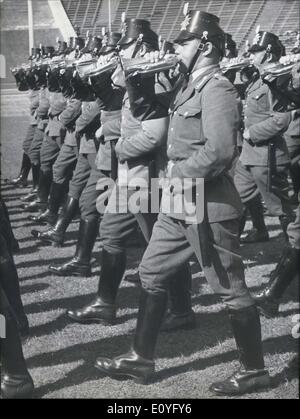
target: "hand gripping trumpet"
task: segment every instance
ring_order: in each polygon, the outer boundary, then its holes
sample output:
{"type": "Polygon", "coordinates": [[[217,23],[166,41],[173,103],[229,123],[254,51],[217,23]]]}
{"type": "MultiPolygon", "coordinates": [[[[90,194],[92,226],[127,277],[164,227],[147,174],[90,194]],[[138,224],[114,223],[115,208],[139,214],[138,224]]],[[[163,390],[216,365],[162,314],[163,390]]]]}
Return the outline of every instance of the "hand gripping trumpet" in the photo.
{"type": "Polygon", "coordinates": [[[293,69],[295,65],[300,64],[300,53],[296,54],[292,54],[285,56],[281,57],[280,62],[275,65],[266,69],[261,75],[262,78],[268,81],[270,81],[274,80],[279,77],[289,74],[293,69]]]}
{"type": "Polygon", "coordinates": [[[238,71],[244,69],[244,68],[249,66],[252,65],[252,60],[249,59],[251,58],[240,57],[235,57],[230,59],[226,61],[222,61],[220,64],[221,69],[223,74],[230,70],[234,70],[238,71]]]}
{"type": "Polygon", "coordinates": [[[166,71],[171,69],[175,67],[179,63],[179,59],[177,55],[173,54],[166,54],[164,57],[155,62],[150,62],[143,57],[139,58],[129,59],[123,59],[122,62],[123,67],[126,76],[133,76],[139,74],[143,76],[147,75],[151,75],[157,73],[166,71]]]}

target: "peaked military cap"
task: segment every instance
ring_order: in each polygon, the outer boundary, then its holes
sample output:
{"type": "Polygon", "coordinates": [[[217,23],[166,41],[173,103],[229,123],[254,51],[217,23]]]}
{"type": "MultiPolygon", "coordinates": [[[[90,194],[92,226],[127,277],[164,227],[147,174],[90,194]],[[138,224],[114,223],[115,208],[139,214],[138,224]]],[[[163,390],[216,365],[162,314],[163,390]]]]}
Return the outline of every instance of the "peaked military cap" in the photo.
{"type": "Polygon", "coordinates": [[[102,47],[100,51],[100,54],[108,53],[114,50],[115,50],[116,47],[122,36],[122,34],[117,32],[106,32],[102,41],[102,47]]]}
{"type": "Polygon", "coordinates": [[[249,52],[252,53],[266,50],[265,51],[269,52],[274,53],[277,55],[281,56],[283,52],[283,46],[281,42],[278,37],[274,34],[270,32],[262,31],[258,31],[255,36],[253,40],[252,44],[249,49],[249,52]]]}
{"type": "Polygon", "coordinates": [[[158,37],[156,33],[151,29],[149,21],[141,19],[126,19],[124,23],[123,22],[122,36],[118,43],[119,46],[124,46],[129,44],[137,40],[141,37],[142,41],[150,44],[156,49],[158,49],[158,37]]]}
{"type": "Polygon", "coordinates": [[[224,42],[225,38],[225,34],[223,30],[219,27],[219,18],[215,15],[206,12],[195,10],[191,10],[187,12],[184,20],[181,25],[181,30],[174,43],[185,41],[192,38],[207,39],[207,40],[218,37],[224,42]]]}

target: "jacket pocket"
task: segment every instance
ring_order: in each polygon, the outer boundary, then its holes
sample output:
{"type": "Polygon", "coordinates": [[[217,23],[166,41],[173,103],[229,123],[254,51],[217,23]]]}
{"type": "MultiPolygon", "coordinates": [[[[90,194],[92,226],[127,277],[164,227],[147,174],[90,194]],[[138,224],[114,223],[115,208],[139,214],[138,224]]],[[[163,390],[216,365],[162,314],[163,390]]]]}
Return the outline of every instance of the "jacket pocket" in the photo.
{"type": "Polygon", "coordinates": [[[194,107],[188,107],[184,108],[181,108],[177,110],[177,112],[181,117],[185,118],[189,118],[193,117],[200,118],[201,113],[201,109],[194,107]]]}
{"type": "Polygon", "coordinates": [[[267,111],[269,107],[269,103],[267,94],[266,92],[262,92],[257,94],[256,94],[254,98],[255,99],[256,109],[259,111],[267,111]]]}

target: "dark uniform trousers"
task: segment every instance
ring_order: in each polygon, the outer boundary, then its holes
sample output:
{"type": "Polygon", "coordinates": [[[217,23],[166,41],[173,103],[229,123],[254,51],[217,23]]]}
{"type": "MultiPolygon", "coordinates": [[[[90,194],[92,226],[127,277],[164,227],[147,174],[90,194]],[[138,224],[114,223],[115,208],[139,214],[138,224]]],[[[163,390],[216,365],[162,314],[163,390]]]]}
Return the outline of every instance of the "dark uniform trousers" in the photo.
{"type": "Polygon", "coordinates": [[[219,294],[225,304],[231,309],[236,310],[251,306],[254,304],[249,292],[245,283],[243,262],[239,253],[238,228],[238,219],[209,224],[207,243],[210,248],[210,260],[203,265],[202,260],[198,224],[187,224],[183,221],[174,219],[164,214],[159,214],[158,219],[154,226],[150,242],[146,250],[139,268],[142,285],[149,293],[166,293],[172,276],[181,265],[196,255],[208,282],[215,293],[219,294]]]}
{"type": "Polygon", "coordinates": [[[268,167],[264,166],[257,166],[245,165],[240,161],[238,161],[235,170],[234,182],[243,203],[246,203],[259,194],[261,194],[262,197],[268,210],[268,215],[273,216],[292,215],[293,213],[288,194],[289,188],[287,177],[288,168],[287,165],[276,166],[276,172],[273,172],[272,177],[272,189],[269,191],[268,184],[268,167]]]}
{"type": "Polygon", "coordinates": [[[53,181],[58,184],[62,184],[66,182],[72,178],[73,172],[76,166],[77,161],[79,153],[78,152],[78,145],[73,145],[63,144],[60,150],[57,158],[53,166],[53,181]]]}
{"type": "Polygon", "coordinates": [[[91,221],[91,220],[98,219],[103,216],[98,212],[97,207],[97,198],[101,195],[103,191],[97,189],[97,184],[99,180],[106,178],[110,178],[111,173],[110,171],[98,169],[95,164],[95,158],[93,165],[90,175],[79,200],[79,206],[82,220],[83,219],[91,221]]]}
{"type": "Polygon", "coordinates": [[[126,242],[136,230],[138,224],[139,225],[146,241],[148,243],[151,237],[152,230],[158,214],[133,214],[128,212],[126,213],[119,213],[115,214],[105,213],[100,226],[100,235],[103,244],[103,248],[108,252],[113,254],[117,254],[126,252],[126,242]]]}
{"type": "Polygon", "coordinates": [[[80,153],[77,161],[73,176],[70,182],[69,189],[69,196],[78,201],[89,179],[91,173],[91,169],[95,167],[95,163],[96,153],[84,154],[86,153],[80,153]]]}
{"type": "Polygon", "coordinates": [[[34,129],[34,134],[28,150],[28,154],[31,162],[34,165],[40,165],[41,157],[41,150],[43,142],[44,136],[44,131],[38,127],[33,127],[34,129]]]}
{"type": "Polygon", "coordinates": [[[245,109],[245,127],[249,132],[251,142],[244,140],[240,160],[237,165],[234,181],[243,203],[248,202],[260,192],[266,204],[269,214],[274,216],[291,215],[293,210],[288,203],[289,199],[288,194],[288,173],[290,161],[287,148],[282,134],[288,127],[291,121],[291,116],[289,112],[279,112],[280,106],[280,102],[279,98],[275,97],[268,86],[260,78],[249,85],[247,91],[245,109]],[[268,185],[268,166],[271,171],[271,185],[268,185]],[[270,143],[273,143],[273,151],[268,150],[270,143]]]}
{"type": "Polygon", "coordinates": [[[60,150],[63,141],[61,136],[55,136],[55,137],[45,134],[45,136],[42,145],[40,154],[41,156],[41,168],[42,172],[47,173],[52,173],[52,171],[53,165],[57,158],[59,154],[60,150]]]}
{"type": "Polygon", "coordinates": [[[27,130],[26,133],[25,138],[23,142],[23,152],[29,156],[29,152],[33,138],[35,134],[36,129],[36,125],[29,125],[27,130]]]}

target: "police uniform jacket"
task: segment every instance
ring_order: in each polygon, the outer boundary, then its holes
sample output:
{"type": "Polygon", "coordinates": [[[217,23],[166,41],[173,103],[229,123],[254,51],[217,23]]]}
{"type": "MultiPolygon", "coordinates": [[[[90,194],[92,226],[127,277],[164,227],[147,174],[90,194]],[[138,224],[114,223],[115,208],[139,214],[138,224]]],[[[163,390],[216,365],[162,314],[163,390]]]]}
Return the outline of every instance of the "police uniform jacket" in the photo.
{"type": "Polygon", "coordinates": [[[94,101],[86,101],[82,102],[82,113],[76,121],[75,127],[76,135],[80,135],[80,147],[79,152],[83,154],[89,154],[96,153],[97,151],[95,139],[95,134],[96,130],[100,127],[100,115],[101,109],[99,99],[94,101]]]}
{"type": "MultiPolygon", "coordinates": [[[[200,75],[188,81],[187,87],[183,88],[183,80],[176,85],[172,94],[165,94],[161,97],[157,96],[155,101],[151,98],[151,106],[148,113],[155,107],[159,113],[163,114],[163,108],[169,103],[170,122],[168,131],[167,154],[169,160],[167,177],[180,179],[191,178],[195,179],[200,178],[204,179],[204,211],[207,215],[207,219],[210,223],[234,219],[240,216],[242,207],[240,198],[229,172],[237,153],[237,134],[240,127],[241,111],[241,104],[237,91],[227,78],[221,75],[219,65],[208,66],[200,75]]],[[[188,217],[191,223],[198,222],[197,217],[188,217]]]]}
{"type": "MultiPolygon", "coordinates": [[[[166,145],[168,125],[168,115],[163,116],[153,113],[147,119],[141,120],[134,117],[131,111],[130,103],[128,93],[126,93],[124,97],[122,109],[121,132],[121,136],[116,145],[116,153],[119,160],[118,175],[118,179],[119,183],[128,182],[132,179],[143,179],[148,183],[149,179],[153,177],[158,177],[161,170],[161,154],[166,145]]],[[[161,86],[156,87],[161,88],[161,86]]]]}
{"type": "Polygon", "coordinates": [[[46,128],[48,124],[48,113],[50,105],[49,98],[49,92],[47,88],[43,87],[39,90],[39,105],[37,109],[36,110],[36,116],[38,124],[37,126],[40,130],[44,131],[46,128]]]}
{"type": "Polygon", "coordinates": [[[35,113],[39,105],[39,90],[31,90],[29,93],[29,101],[30,119],[30,125],[35,126],[37,125],[37,120],[35,116],[35,113]]]}
{"type": "Polygon", "coordinates": [[[101,112],[101,125],[102,135],[100,139],[100,144],[98,152],[96,158],[96,167],[100,170],[107,171],[111,171],[112,152],[111,147],[111,142],[116,140],[120,138],[121,132],[121,118],[122,114],[121,109],[111,110],[104,110],[104,108],[101,112]]]}
{"type": "Polygon", "coordinates": [[[64,140],[64,144],[71,146],[77,146],[75,131],[75,125],[76,119],[80,116],[81,112],[82,100],[72,98],[67,101],[67,105],[64,111],[59,115],[58,119],[62,123],[63,127],[67,130],[66,135],[64,140]]]}
{"type": "Polygon", "coordinates": [[[64,110],[66,108],[67,102],[65,98],[62,93],[58,92],[50,92],[49,97],[50,104],[49,113],[49,121],[48,125],[46,129],[46,134],[52,137],[58,137],[64,134],[65,130],[62,124],[58,118],[59,116],[64,110]]]}
{"type": "Polygon", "coordinates": [[[249,130],[250,134],[251,142],[244,141],[240,159],[244,165],[263,166],[268,166],[268,143],[273,142],[276,148],[276,165],[283,165],[289,163],[289,157],[287,147],[285,142],[283,136],[291,121],[291,112],[280,112],[281,106],[279,98],[273,95],[268,85],[259,78],[251,84],[249,86],[246,93],[246,97],[244,113],[245,114],[244,121],[245,128],[249,130]]]}

